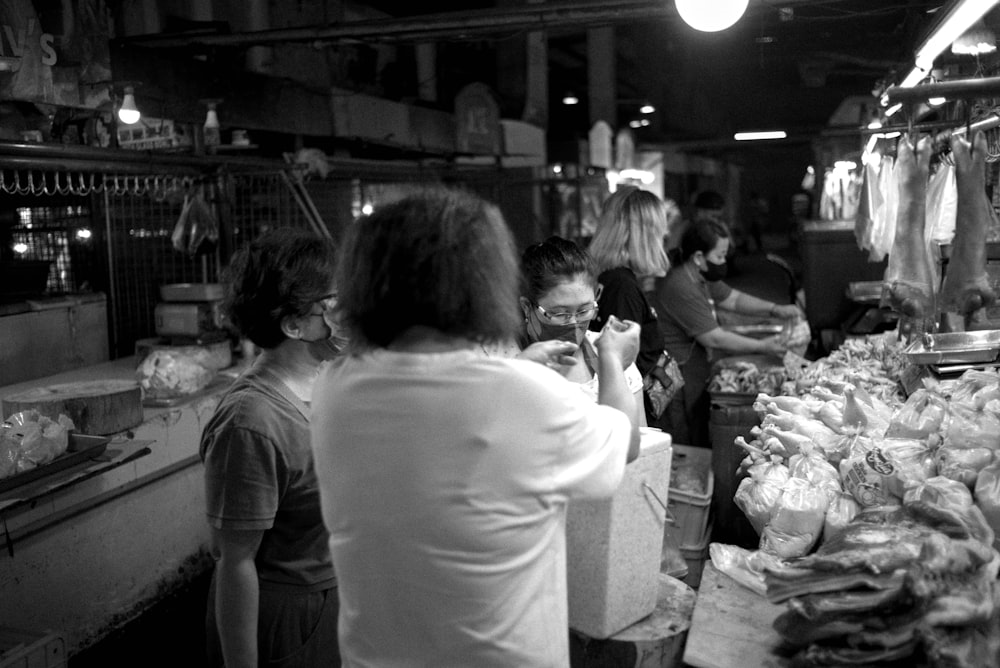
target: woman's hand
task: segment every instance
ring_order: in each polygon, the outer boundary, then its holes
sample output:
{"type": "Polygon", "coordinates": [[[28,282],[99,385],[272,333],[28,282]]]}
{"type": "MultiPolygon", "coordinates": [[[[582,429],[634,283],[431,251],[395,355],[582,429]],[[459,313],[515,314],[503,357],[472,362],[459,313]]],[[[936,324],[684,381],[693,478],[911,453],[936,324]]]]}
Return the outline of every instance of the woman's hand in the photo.
{"type": "Polygon", "coordinates": [[[784,340],[778,335],[759,340],[760,349],[759,352],[775,355],[781,357],[787,352],[788,347],[784,340]]]}
{"type": "Polygon", "coordinates": [[[613,355],[620,359],[623,369],[634,363],[639,351],[639,342],[640,328],[639,324],[628,320],[621,320],[611,314],[602,330],[601,335],[596,344],[599,356],[613,355]]]}
{"type": "Polygon", "coordinates": [[[532,343],[518,354],[517,358],[536,362],[549,367],[564,374],[567,368],[578,363],[574,356],[578,346],[571,342],[553,339],[532,343]]]}
{"type": "Polygon", "coordinates": [[[798,306],[794,304],[786,304],[782,305],[776,304],[770,309],[773,316],[788,320],[795,320],[804,319],[804,314],[798,306]]]}

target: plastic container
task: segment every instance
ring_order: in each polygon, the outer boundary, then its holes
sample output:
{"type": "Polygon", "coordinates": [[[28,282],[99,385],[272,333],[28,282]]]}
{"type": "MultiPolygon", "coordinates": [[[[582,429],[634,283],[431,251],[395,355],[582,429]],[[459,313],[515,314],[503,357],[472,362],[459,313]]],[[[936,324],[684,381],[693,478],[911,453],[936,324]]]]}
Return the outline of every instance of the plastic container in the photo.
{"type": "Polygon", "coordinates": [[[573,499],[568,506],[566,524],[567,594],[569,627],[590,638],[608,638],[649,615],[656,608],[665,512],[661,503],[668,495],[672,449],[670,435],[654,429],[642,429],[642,448],[637,459],[626,466],[622,480],[612,497],[573,499]]]}
{"type": "Polygon", "coordinates": [[[680,547],[681,553],[687,563],[688,568],[687,573],[681,580],[686,584],[695,589],[699,587],[705,562],[709,557],[710,534],[706,536],[702,544],[691,547],[680,547]]]}
{"type": "Polygon", "coordinates": [[[714,490],[714,475],[712,469],[712,450],[704,448],[674,444],[673,450],[672,470],[677,474],[685,468],[692,470],[699,479],[704,480],[704,492],[697,492],[676,488],[673,479],[668,492],[668,509],[674,520],[673,524],[667,524],[666,531],[670,533],[674,543],[682,549],[695,548],[705,543],[708,537],[709,514],[714,490]]]}
{"type": "Polygon", "coordinates": [[[0,668],[65,668],[67,661],[64,638],[59,634],[53,632],[39,633],[4,626],[0,626],[0,668]]]}

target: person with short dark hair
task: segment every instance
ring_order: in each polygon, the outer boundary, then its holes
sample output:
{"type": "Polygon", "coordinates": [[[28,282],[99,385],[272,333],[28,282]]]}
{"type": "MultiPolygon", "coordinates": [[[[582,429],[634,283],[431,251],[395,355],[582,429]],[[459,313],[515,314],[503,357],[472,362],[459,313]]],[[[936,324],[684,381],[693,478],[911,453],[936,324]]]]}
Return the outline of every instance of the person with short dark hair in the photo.
{"type": "Polygon", "coordinates": [[[311,234],[281,228],[264,234],[236,253],[229,268],[226,309],[235,329],[261,349],[259,356],[223,396],[201,435],[200,452],[204,464],[207,511],[216,561],[206,618],[210,664],[228,668],[276,665],[287,667],[338,666],[340,661],[337,638],[338,597],[337,584],[321,514],[318,484],[310,444],[309,415],[312,387],[322,362],[336,357],[340,344],[336,319],[335,250],[329,243],[311,234]]]}
{"type": "Polygon", "coordinates": [[[726,256],[730,246],[730,235],[724,223],[706,217],[693,223],[684,233],[669,274],[657,282],[653,302],[660,316],[659,323],[663,346],[679,364],[685,383],[656,425],[671,434],[675,442],[704,447],[709,447],[708,433],[709,401],[707,386],[710,376],[709,349],[735,353],[758,353],[783,354],[787,349],[777,336],[763,339],[755,339],[724,330],[717,321],[716,308],[750,315],[778,317],[792,320],[804,317],[801,310],[793,304],[779,305],[731,288],[723,282],[727,268],[726,256]]]}
{"type": "Polygon", "coordinates": [[[611,495],[621,479],[626,461],[638,454],[638,418],[621,369],[638,348],[638,325],[612,321],[600,339],[601,400],[597,406],[558,373],[532,361],[486,356],[480,347],[513,339],[521,320],[518,305],[518,264],[511,235],[497,207],[471,194],[441,190],[410,195],[354,223],[346,235],[341,255],[340,308],[352,342],[352,353],[320,375],[313,408],[312,438],[333,559],[340,583],[341,649],[346,665],[503,668],[517,666],[565,668],[569,664],[565,534],[566,505],[570,499],[611,495]],[[624,397],[623,405],[614,406],[611,397],[624,397]]]}

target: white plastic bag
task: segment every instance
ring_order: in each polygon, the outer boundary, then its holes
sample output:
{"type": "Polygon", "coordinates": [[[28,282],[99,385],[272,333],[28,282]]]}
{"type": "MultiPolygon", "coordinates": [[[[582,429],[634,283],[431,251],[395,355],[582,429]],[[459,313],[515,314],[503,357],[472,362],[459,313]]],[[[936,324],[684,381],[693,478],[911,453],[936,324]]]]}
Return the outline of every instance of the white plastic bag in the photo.
{"type": "Polygon", "coordinates": [[[800,478],[790,478],[783,487],[770,523],[764,528],[760,545],[762,550],[782,558],[800,557],[808,554],[817,542],[823,529],[827,509],[829,505],[829,496],[826,490],[819,488],[800,478]]]}

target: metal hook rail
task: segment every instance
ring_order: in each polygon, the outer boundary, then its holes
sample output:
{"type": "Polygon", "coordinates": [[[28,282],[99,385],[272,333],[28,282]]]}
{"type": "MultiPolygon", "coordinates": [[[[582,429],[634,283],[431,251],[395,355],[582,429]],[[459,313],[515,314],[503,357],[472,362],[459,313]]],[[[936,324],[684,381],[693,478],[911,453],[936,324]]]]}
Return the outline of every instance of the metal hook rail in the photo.
{"type": "Polygon", "coordinates": [[[186,176],[112,174],[100,175],[93,173],[36,170],[28,169],[0,169],[0,192],[13,195],[55,196],[86,196],[105,193],[117,197],[150,195],[160,202],[172,193],[186,193],[203,179],[186,176]]]}

